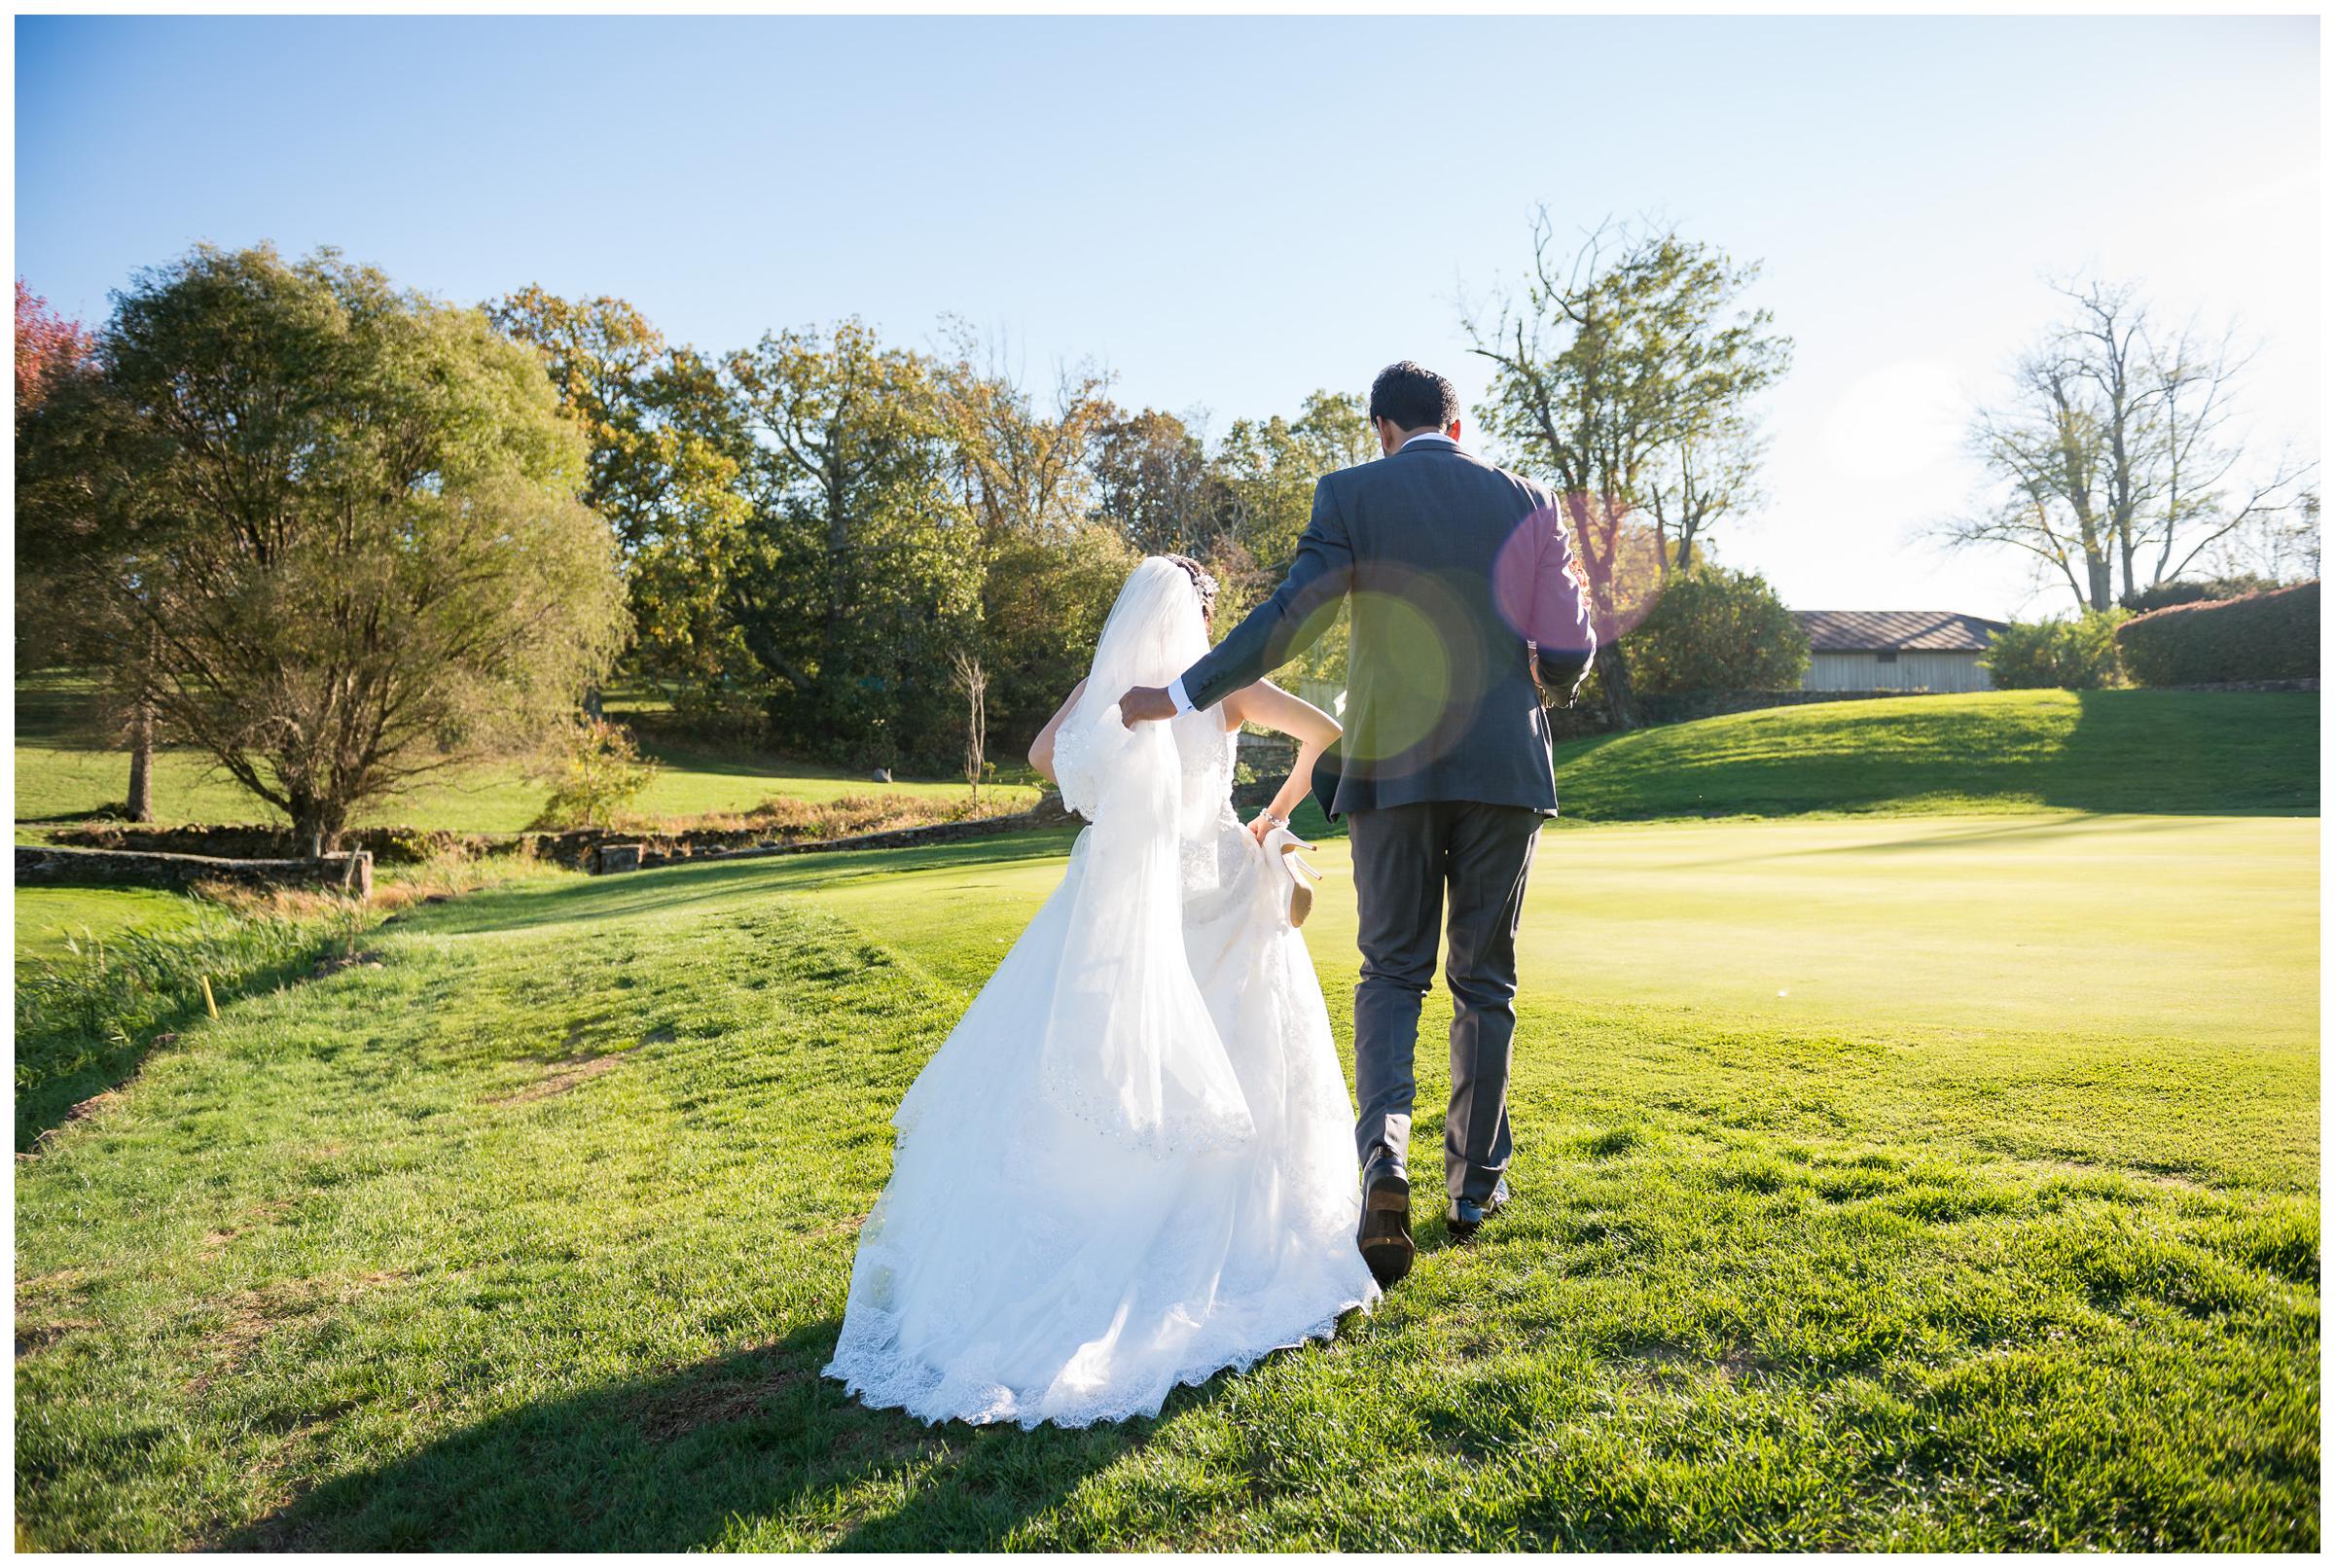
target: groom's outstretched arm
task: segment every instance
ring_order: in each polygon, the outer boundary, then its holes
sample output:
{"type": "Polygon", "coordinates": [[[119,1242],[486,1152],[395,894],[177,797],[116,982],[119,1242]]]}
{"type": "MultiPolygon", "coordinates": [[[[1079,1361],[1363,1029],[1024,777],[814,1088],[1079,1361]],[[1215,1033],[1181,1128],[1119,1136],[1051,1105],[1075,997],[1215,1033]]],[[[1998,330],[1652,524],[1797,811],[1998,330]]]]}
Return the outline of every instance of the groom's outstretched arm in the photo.
{"type": "Polygon", "coordinates": [[[1533,645],[1537,679],[1546,692],[1563,691],[1569,705],[1589,671],[1599,646],[1590,605],[1576,574],[1569,531],[1561,510],[1552,502],[1531,514],[1527,523],[1541,530],[1525,630],[1527,641],[1533,645]]]}
{"type": "Polygon", "coordinates": [[[1326,631],[1350,586],[1354,552],[1335,494],[1326,478],[1317,481],[1311,520],[1299,542],[1294,560],[1278,588],[1223,640],[1182,674],[1180,685],[1191,708],[1207,708],[1232,693],[1247,687],[1304,652],[1326,631]]]}

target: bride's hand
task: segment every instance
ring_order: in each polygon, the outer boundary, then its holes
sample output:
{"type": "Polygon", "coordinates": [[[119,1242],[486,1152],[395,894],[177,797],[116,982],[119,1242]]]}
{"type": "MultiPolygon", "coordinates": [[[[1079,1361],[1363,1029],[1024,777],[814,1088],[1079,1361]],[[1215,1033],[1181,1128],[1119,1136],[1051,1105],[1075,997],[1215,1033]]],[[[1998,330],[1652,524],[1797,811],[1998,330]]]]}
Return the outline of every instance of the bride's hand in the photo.
{"type": "Polygon", "coordinates": [[[1262,809],[1245,827],[1253,840],[1262,847],[1269,833],[1275,828],[1287,826],[1285,821],[1273,815],[1269,809],[1262,809]]]}

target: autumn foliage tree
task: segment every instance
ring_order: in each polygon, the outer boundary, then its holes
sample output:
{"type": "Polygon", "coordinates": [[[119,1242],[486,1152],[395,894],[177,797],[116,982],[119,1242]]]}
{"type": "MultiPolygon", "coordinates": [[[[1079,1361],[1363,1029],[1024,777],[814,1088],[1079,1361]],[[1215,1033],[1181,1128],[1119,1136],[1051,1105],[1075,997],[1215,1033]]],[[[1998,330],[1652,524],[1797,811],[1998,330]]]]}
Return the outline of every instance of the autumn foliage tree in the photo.
{"type": "Polygon", "coordinates": [[[33,293],[21,277],[16,281],[15,329],[15,371],[16,408],[18,420],[38,407],[49,384],[60,374],[69,374],[87,361],[90,348],[90,336],[80,323],[64,318],[51,308],[46,299],[33,293]]]}

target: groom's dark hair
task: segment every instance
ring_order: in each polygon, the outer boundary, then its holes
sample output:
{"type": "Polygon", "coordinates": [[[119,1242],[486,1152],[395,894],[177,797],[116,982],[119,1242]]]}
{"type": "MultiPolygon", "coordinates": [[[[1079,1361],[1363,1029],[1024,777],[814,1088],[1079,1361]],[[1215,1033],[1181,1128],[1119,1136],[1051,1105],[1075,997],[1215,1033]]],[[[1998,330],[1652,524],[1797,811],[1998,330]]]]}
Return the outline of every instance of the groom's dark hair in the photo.
{"type": "Polygon", "coordinates": [[[1371,388],[1368,412],[1371,419],[1387,418],[1402,430],[1414,430],[1428,426],[1442,431],[1460,416],[1459,399],[1453,382],[1412,361],[1406,360],[1388,366],[1378,374],[1371,388]]]}

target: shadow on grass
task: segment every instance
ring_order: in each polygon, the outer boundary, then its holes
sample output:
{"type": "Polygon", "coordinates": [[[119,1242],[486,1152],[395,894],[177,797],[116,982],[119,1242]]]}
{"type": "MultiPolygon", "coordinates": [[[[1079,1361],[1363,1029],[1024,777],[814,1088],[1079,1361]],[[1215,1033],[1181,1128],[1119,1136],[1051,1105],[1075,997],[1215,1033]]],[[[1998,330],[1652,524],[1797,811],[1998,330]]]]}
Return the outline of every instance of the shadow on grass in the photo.
{"type": "MultiPolygon", "coordinates": [[[[2024,845],[2077,838],[2111,831],[2122,841],[2136,835],[2184,831],[2184,823],[2176,817],[2144,817],[2116,813],[2071,813],[2062,819],[2038,822],[2027,817],[1998,825],[1974,825],[1938,831],[1920,829],[1921,818],[1880,817],[1831,820],[1867,821],[1886,826],[1903,823],[1914,825],[1903,837],[1888,839],[1741,853],[1670,865],[1666,869],[1682,870],[1746,866],[1755,862],[1964,849],[1998,844],[2024,845]]],[[[1762,819],[1740,819],[1744,826],[1756,828],[1762,819]]]]}
{"type": "Polygon", "coordinates": [[[2241,693],[2090,691],[2075,694],[2078,711],[2075,726],[2037,781],[2042,802],[2090,810],[2241,815],[2317,815],[2319,810],[2319,696],[2314,693],[2241,693]]]}
{"type": "MultiPolygon", "coordinates": [[[[328,1481],[219,1543],[229,1550],[669,1550],[713,1545],[764,1522],[803,1530],[840,1550],[996,1550],[1022,1524],[1051,1510],[1091,1477],[1146,1443],[1159,1422],[1140,1420],[1078,1430],[927,1425],[897,1410],[869,1410],[821,1374],[841,1325],[831,1322],[807,1327],[767,1347],[735,1353],[665,1375],[619,1382],[559,1402],[525,1407],[441,1439],[401,1459],[328,1481]],[[904,1496],[907,1501],[872,1517],[867,1510],[904,1496]]],[[[1172,1394],[1160,1420],[1213,1400],[1224,1379],[1172,1394]]]]}

